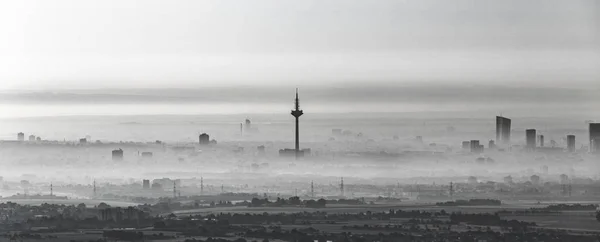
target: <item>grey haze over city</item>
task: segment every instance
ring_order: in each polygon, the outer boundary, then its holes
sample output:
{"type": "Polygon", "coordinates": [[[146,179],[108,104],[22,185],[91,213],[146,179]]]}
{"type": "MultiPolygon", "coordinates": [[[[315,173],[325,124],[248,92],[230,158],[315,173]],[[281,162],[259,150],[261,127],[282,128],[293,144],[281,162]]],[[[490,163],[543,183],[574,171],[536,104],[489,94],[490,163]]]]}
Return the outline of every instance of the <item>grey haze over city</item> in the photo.
{"type": "Polygon", "coordinates": [[[362,0],[294,1],[272,0],[139,1],[129,0],[25,0],[0,2],[0,188],[0,239],[30,241],[427,241],[596,241],[600,239],[600,18],[600,1],[385,0],[369,1],[362,0]]]}

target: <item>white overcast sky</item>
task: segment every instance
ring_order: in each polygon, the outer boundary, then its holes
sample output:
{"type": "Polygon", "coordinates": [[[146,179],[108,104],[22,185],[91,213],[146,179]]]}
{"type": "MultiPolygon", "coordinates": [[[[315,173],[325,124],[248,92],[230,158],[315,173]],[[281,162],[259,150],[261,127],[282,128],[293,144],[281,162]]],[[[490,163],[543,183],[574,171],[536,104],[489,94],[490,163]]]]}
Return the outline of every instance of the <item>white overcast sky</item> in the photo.
{"type": "Polygon", "coordinates": [[[345,81],[364,82],[411,82],[427,80],[444,82],[461,81],[557,85],[592,84],[600,82],[600,1],[560,0],[413,0],[193,0],[188,1],[126,0],[16,0],[0,2],[0,89],[32,89],[160,87],[179,87],[277,85],[309,85],[334,84],[345,81]]]}

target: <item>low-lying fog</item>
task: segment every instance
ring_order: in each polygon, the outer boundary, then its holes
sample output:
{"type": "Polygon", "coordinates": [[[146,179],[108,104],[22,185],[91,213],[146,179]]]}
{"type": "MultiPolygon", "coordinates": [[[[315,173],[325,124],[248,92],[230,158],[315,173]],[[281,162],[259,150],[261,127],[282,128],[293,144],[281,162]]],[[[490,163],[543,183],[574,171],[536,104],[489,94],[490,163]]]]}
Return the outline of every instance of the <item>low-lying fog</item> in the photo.
{"type": "MultiPolygon", "coordinates": [[[[235,187],[248,185],[248,192],[259,186],[279,185],[296,182],[338,185],[341,176],[349,184],[445,184],[450,181],[466,182],[468,176],[475,176],[481,181],[502,181],[503,177],[510,175],[515,181],[524,181],[534,174],[540,175],[543,181],[558,181],[561,173],[573,178],[598,178],[598,158],[587,153],[587,126],[584,120],[573,118],[513,118],[512,137],[514,148],[502,147],[504,151],[487,149],[489,140],[495,139],[495,117],[477,118],[441,118],[437,115],[417,114],[306,114],[301,118],[301,148],[311,148],[311,154],[298,160],[279,156],[278,149],[293,148],[293,117],[287,114],[265,114],[178,116],[82,116],[3,119],[1,127],[3,141],[0,145],[0,156],[2,163],[0,174],[4,181],[42,183],[91,185],[95,179],[99,183],[124,184],[141,183],[142,179],[158,179],[162,178],[181,179],[189,186],[199,186],[199,179],[203,176],[205,185],[235,187]],[[547,146],[566,147],[566,134],[577,135],[577,153],[557,152],[522,153],[519,146],[525,144],[525,128],[537,128],[539,133],[545,136],[547,146]],[[478,140],[487,148],[483,154],[473,154],[461,148],[461,141],[478,140]],[[217,141],[216,145],[202,146],[197,143],[199,133],[207,133],[217,141]],[[110,151],[121,148],[124,152],[124,161],[113,161],[110,151]],[[25,142],[15,142],[18,131],[25,134],[25,142]],[[29,135],[39,136],[41,141],[27,142],[29,135]],[[334,128],[342,129],[345,135],[332,135],[334,128]],[[151,158],[142,157],[140,152],[154,152],[151,158]],[[250,119],[252,126],[242,125],[246,118],[250,119]],[[265,145],[264,155],[256,148],[265,145]],[[78,141],[82,138],[87,138],[84,145],[78,141]],[[422,142],[417,140],[416,136],[422,136],[422,142]]],[[[21,187],[6,187],[0,190],[0,195],[5,196],[23,192],[21,187]]]]}

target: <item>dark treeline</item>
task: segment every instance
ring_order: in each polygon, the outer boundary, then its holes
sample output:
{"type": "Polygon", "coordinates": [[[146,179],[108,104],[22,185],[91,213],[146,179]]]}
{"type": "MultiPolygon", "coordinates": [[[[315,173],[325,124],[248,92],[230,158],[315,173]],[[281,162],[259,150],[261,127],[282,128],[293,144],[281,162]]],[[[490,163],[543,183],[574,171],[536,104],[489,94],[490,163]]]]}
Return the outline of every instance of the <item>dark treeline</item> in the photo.
{"type": "Polygon", "coordinates": [[[295,196],[288,199],[283,199],[278,197],[275,201],[272,202],[265,198],[264,199],[254,198],[251,201],[248,205],[248,207],[270,207],[293,206],[301,206],[313,208],[324,208],[328,202],[324,199],[314,200],[301,200],[299,197],[295,196]]]}
{"type": "Polygon", "coordinates": [[[454,201],[440,202],[436,203],[437,206],[486,206],[484,205],[493,206],[497,206],[501,205],[501,201],[500,200],[492,199],[472,199],[468,200],[458,200],[454,201]]]}

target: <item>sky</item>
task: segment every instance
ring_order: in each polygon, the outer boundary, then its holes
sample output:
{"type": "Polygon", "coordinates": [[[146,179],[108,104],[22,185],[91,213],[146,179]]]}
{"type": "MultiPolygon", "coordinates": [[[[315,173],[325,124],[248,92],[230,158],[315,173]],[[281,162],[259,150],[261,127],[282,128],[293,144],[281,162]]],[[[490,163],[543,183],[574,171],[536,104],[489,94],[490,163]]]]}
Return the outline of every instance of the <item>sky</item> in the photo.
{"type": "Polygon", "coordinates": [[[592,0],[506,0],[502,1],[480,0],[418,0],[413,1],[397,0],[305,0],[299,1],[277,0],[205,0],[201,1],[113,0],[92,1],[70,0],[22,0],[0,2],[0,90],[48,90],[118,88],[185,88],[259,86],[335,86],[347,83],[375,86],[387,83],[472,83],[585,88],[597,87],[600,77],[600,2],[592,0]]]}

